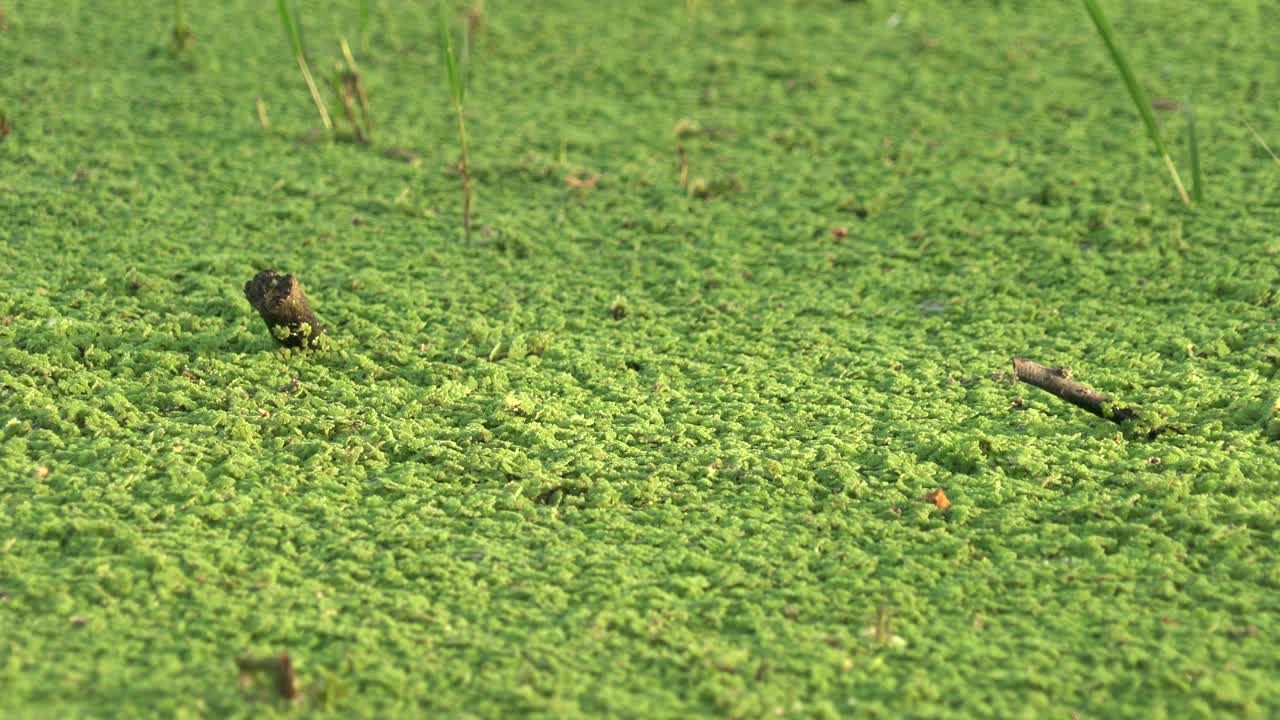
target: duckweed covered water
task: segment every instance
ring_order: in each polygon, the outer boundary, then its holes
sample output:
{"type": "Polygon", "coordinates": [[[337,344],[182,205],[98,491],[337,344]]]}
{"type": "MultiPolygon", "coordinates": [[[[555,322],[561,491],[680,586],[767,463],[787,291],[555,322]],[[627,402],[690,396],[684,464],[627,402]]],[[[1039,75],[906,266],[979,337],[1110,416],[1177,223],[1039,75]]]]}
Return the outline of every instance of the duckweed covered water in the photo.
{"type": "MultiPolygon", "coordinates": [[[[314,140],[318,119],[271,4],[237,1],[188,7],[195,45],[173,58],[167,5],[9,1],[0,38],[0,106],[13,128],[0,144],[0,705],[4,717],[97,716],[267,717],[295,714],[265,688],[238,685],[235,657],[289,652],[303,685],[305,713],[336,717],[1267,717],[1280,713],[1277,395],[1277,202],[1280,174],[1240,121],[1280,139],[1269,15],[1254,3],[1112,2],[1108,8],[1152,97],[1196,97],[1208,194],[1203,206],[1182,209],[1081,7],[1007,2],[488,3],[469,58],[468,116],[477,199],[475,243],[462,243],[456,137],[432,8],[376,1],[363,39],[358,2],[299,8],[313,65],[328,79],[342,34],[350,39],[370,93],[373,145],[314,140]],[[297,273],[333,342],[323,353],[279,349],[241,294],[244,282],[265,267],[297,273]],[[1075,378],[1187,430],[1149,441],[1009,378],[1013,354],[1073,368],[1075,378]],[[940,488],[953,504],[944,511],[925,497],[940,488]]],[[[1168,137],[1182,138],[1183,118],[1161,113],[1168,137]]]]}

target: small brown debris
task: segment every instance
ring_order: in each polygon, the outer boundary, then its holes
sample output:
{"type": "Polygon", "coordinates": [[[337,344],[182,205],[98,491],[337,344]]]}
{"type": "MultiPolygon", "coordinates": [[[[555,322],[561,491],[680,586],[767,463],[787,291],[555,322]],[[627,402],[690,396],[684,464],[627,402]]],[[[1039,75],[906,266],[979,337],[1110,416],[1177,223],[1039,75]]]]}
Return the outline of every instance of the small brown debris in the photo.
{"type": "Polygon", "coordinates": [[[1169,112],[1175,112],[1182,109],[1182,104],[1176,100],[1168,98],[1156,98],[1151,101],[1152,108],[1157,110],[1169,112]]]}
{"type": "Polygon", "coordinates": [[[584,188],[594,188],[599,178],[599,174],[593,174],[586,178],[579,178],[572,175],[566,176],[564,179],[566,183],[575,188],[583,189],[584,188]]]}
{"type": "Polygon", "coordinates": [[[384,157],[392,160],[396,160],[411,164],[418,164],[421,160],[421,156],[417,153],[411,150],[401,147],[393,147],[387,149],[384,153],[384,157]]]}
{"type": "Polygon", "coordinates": [[[938,488],[925,495],[924,500],[933,504],[940,510],[947,510],[952,504],[946,495],[943,489],[938,488]]]}
{"type": "Polygon", "coordinates": [[[325,330],[311,309],[300,284],[293,275],[281,275],[270,269],[260,272],[244,286],[245,297],[259,314],[278,341],[288,347],[312,347],[325,330]],[[288,332],[276,330],[281,327],[288,332]]]}
{"type": "Polygon", "coordinates": [[[254,676],[260,674],[268,674],[274,678],[276,690],[281,697],[291,701],[297,700],[301,694],[296,674],[289,655],[286,653],[276,657],[243,657],[235,659],[239,670],[241,686],[252,686],[254,676]]]}
{"type": "Polygon", "coordinates": [[[0,112],[0,140],[6,137],[13,131],[7,114],[0,112]]]}
{"type": "Polygon", "coordinates": [[[39,479],[42,479],[46,477],[50,474],[50,470],[46,465],[41,465],[36,467],[34,471],[34,476],[39,479]]]}
{"type": "Polygon", "coordinates": [[[69,621],[71,625],[77,627],[81,627],[85,626],[88,622],[88,620],[82,616],[76,615],[70,618],[69,621]]]}
{"type": "Polygon", "coordinates": [[[841,226],[834,228],[830,231],[832,236],[837,239],[843,238],[847,236],[849,232],[847,226],[841,226]]]}
{"type": "Polygon", "coordinates": [[[1149,465],[1160,465],[1162,462],[1161,458],[1152,456],[1148,460],[1149,465]]]}

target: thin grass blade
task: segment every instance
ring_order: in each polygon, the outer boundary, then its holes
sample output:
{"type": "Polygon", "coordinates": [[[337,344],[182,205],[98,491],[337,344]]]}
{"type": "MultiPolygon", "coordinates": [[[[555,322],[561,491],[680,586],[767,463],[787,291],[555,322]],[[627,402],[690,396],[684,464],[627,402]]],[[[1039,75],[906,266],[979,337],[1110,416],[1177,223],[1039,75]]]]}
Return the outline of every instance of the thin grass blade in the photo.
{"type": "Polygon", "coordinates": [[[1173,163],[1168,151],[1162,139],[1150,104],[1125,54],[1119,44],[1115,33],[1098,0],[1083,0],[1085,6],[1114,63],[1119,71],[1127,89],[1157,150],[1161,154],[1181,198],[1186,205],[1190,206],[1191,201],[1173,163]]]}
{"type": "Polygon", "coordinates": [[[1247,121],[1243,122],[1253,135],[1256,140],[1278,165],[1280,162],[1280,156],[1277,155],[1266,142],[1265,140],[1251,124],[1247,121]]]}
{"type": "Polygon", "coordinates": [[[327,109],[320,95],[306,59],[305,55],[300,26],[290,11],[287,0],[277,0],[277,5],[286,33],[289,37],[293,53],[321,119],[323,127],[327,130],[332,130],[332,123],[327,109]]]}
{"type": "Polygon", "coordinates": [[[1196,113],[1190,98],[1188,97],[1185,103],[1185,109],[1189,149],[1189,158],[1192,177],[1192,195],[1196,203],[1203,202],[1203,183],[1196,113]]]}
{"type": "Polygon", "coordinates": [[[304,57],[304,54],[300,31],[297,24],[294,20],[289,8],[287,0],[277,0],[277,5],[281,20],[287,35],[288,35],[295,58],[304,57]]]}
{"type": "Polygon", "coordinates": [[[461,108],[465,95],[465,87],[461,81],[454,49],[452,33],[444,3],[440,7],[440,29],[443,53],[449,81],[455,104],[461,108]]]}

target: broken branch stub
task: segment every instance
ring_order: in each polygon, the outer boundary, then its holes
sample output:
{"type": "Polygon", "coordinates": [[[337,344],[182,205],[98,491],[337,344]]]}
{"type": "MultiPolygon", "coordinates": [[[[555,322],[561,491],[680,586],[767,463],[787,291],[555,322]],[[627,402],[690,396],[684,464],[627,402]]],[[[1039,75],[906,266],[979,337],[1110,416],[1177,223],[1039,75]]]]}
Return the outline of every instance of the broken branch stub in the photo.
{"type": "Polygon", "coordinates": [[[263,270],[245,284],[244,290],[246,298],[263,319],[277,341],[288,347],[312,347],[316,341],[325,331],[312,310],[297,278],[289,274],[281,275],[272,270],[263,270]]]}
{"type": "Polygon", "coordinates": [[[1019,381],[1033,385],[1097,416],[1119,424],[1139,417],[1138,411],[1134,408],[1114,406],[1111,398],[1071,379],[1070,368],[1051,368],[1020,357],[1014,357],[1012,363],[1019,381]]]}

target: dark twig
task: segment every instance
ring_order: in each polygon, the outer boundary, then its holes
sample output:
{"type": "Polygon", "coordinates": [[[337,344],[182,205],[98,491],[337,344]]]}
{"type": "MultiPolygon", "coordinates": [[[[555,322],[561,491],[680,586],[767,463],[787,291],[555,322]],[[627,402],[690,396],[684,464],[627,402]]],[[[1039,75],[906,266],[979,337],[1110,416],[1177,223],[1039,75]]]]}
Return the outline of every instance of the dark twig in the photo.
{"type": "Polygon", "coordinates": [[[273,270],[263,270],[244,285],[245,297],[261,316],[276,339],[282,344],[289,347],[311,347],[325,331],[312,310],[298,281],[293,275],[279,275],[273,270]],[[287,329],[287,334],[277,331],[277,327],[287,329]]]}
{"type": "Polygon", "coordinates": [[[286,653],[276,657],[241,657],[236,660],[237,666],[242,676],[252,676],[259,673],[265,673],[274,677],[277,691],[282,698],[295,702],[301,695],[297,677],[292,664],[290,656],[286,653]]]}
{"type": "Polygon", "coordinates": [[[1114,406],[1111,398],[1071,379],[1071,369],[1067,367],[1051,368],[1020,357],[1014,357],[1012,363],[1019,381],[1033,385],[1099,417],[1118,423],[1137,419],[1140,413],[1134,408],[1114,406]]]}

